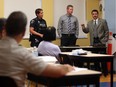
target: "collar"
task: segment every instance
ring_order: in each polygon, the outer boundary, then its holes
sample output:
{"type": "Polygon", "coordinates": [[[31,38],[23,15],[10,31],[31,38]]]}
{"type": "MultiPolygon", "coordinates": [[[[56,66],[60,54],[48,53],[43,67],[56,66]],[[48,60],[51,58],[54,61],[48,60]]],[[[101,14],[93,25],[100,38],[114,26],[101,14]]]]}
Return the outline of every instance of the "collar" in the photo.
{"type": "Polygon", "coordinates": [[[71,17],[73,15],[70,15],[66,14],[67,17],[71,17]]]}
{"type": "Polygon", "coordinates": [[[92,20],[98,22],[98,17],[96,20],[92,20]]]}
{"type": "Polygon", "coordinates": [[[7,36],[3,39],[9,40],[11,43],[19,45],[18,44],[20,43],[17,43],[17,42],[14,38],[7,36]]]}
{"type": "Polygon", "coordinates": [[[37,17],[36,18],[37,20],[42,20],[42,18],[40,19],[37,17]]]}

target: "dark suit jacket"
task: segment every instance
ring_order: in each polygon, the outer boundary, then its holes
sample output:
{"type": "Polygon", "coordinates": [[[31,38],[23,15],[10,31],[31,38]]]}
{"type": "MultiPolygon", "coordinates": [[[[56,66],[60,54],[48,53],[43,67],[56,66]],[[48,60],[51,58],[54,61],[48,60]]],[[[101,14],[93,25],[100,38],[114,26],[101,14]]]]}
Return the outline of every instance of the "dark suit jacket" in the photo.
{"type": "MultiPolygon", "coordinates": [[[[109,30],[106,20],[99,18],[98,21],[97,32],[98,30],[98,36],[100,40],[100,41],[102,44],[106,44],[107,40],[108,42],[109,34],[109,30]]],[[[94,38],[93,34],[94,32],[93,31],[94,27],[93,20],[92,20],[87,23],[87,27],[84,29],[83,30],[84,33],[90,33],[90,44],[93,45],[93,38],[94,38]]]]}

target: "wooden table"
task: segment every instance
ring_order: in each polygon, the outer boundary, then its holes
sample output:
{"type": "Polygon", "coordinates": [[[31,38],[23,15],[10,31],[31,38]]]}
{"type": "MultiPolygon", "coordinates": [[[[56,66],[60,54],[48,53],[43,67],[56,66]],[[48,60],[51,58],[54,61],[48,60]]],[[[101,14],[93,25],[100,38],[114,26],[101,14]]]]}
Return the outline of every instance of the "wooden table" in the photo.
{"type": "Polygon", "coordinates": [[[68,55],[68,58],[69,56],[71,60],[76,61],[87,62],[91,63],[89,62],[97,62],[95,61],[100,62],[111,62],[111,72],[110,70],[111,78],[111,87],[113,87],[113,61],[114,55],[110,55],[100,54],[94,54],[80,55],[71,55],[71,52],[63,52],[60,54],[64,55],[68,55]]]}
{"type": "Polygon", "coordinates": [[[39,76],[36,76],[32,74],[28,74],[28,79],[37,83],[37,82],[41,84],[48,86],[46,87],[50,87],[65,86],[71,86],[84,85],[88,85],[88,87],[89,87],[90,84],[94,84],[95,86],[96,87],[100,87],[100,78],[101,72],[90,70],[84,70],[80,71],[76,71],[68,73],[66,74],[68,75],[58,78],[51,78],[39,76]]]}
{"type": "Polygon", "coordinates": [[[73,50],[77,49],[81,49],[85,50],[90,51],[93,53],[98,53],[102,51],[105,55],[106,53],[106,47],[100,47],[102,46],[97,47],[89,46],[60,46],[61,51],[64,52],[71,52],[73,50]]]}

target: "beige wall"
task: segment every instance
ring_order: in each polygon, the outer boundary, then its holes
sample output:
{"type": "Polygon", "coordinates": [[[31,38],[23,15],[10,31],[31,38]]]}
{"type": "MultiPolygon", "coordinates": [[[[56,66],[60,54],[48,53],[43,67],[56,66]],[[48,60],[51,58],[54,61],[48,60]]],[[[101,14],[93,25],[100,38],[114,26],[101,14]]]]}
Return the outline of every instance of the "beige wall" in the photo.
{"type": "MultiPolygon", "coordinates": [[[[86,11],[87,9],[86,14],[87,21],[92,19],[91,12],[93,9],[97,9],[99,12],[99,0],[86,0],[86,11]]],[[[100,11],[100,15],[101,17],[101,13],[100,11]]]]}
{"type": "MultiPolygon", "coordinates": [[[[47,22],[48,27],[49,26],[53,26],[53,9],[54,5],[53,7],[54,0],[42,0],[42,8],[44,12],[44,18],[47,22]]],[[[99,0],[86,0],[86,17],[88,22],[91,18],[91,10],[94,9],[99,9],[99,0]]],[[[83,39],[78,39],[76,43],[77,44],[81,46],[86,46],[90,44],[89,39],[89,34],[88,37],[83,39]]],[[[0,17],[3,17],[4,15],[4,5],[3,7],[4,3],[4,0],[0,0],[0,17]]],[[[26,39],[22,40],[20,44],[24,46],[29,47],[30,45],[28,44],[30,44],[28,40],[29,39],[26,39]]],[[[58,38],[56,41],[54,41],[52,42],[58,45],[60,45],[60,41],[58,38]]],[[[101,13],[100,14],[101,16],[101,13]]]]}
{"type": "Polygon", "coordinates": [[[3,17],[4,15],[4,0],[0,0],[0,17],[3,17]]]}

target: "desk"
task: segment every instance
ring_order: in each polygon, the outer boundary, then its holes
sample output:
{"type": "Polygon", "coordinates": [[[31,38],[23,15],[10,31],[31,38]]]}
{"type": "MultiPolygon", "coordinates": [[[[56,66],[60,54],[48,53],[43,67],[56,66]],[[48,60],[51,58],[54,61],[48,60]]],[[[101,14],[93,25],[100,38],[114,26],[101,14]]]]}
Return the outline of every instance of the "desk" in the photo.
{"type": "Polygon", "coordinates": [[[71,60],[75,61],[88,62],[97,62],[95,61],[100,62],[111,62],[111,73],[110,71],[111,75],[111,87],[113,87],[113,60],[114,56],[112,55],[98,54],[94,54],[80,55],[76,56],[78,55],[72,55],[68,52],[62,52],[61,55],[68,55],[69,56],[71,60]]]}
{"type": "Polygon", "coordinates": [[[85,50],[90,51],[93,53],[98,53],[102,51],[105,55],[106,53],[106,47],[100,47],[86,46],[60,46],[61,51],[64,52],[71,52],[73,50],[77,49],[81,49],[85,50]]]}
{"type": "Polygon", "coordinates": [[[36,76],[32,74],[28,74],[28,79],[32,81],[37,82],[41,84],[46,85],[49,87],[65,86],[69,86],[76,85],[74,86],[81,85],[85,85],[94,84],[95,86],[96,87],[100,87],[100,78],[101,72],[90,70],[81,70],[83,71],[79,71],[75,72],[77,71],[67,73],[67,75],[59,78],[51,78],[39,76],[36,76]]]}

